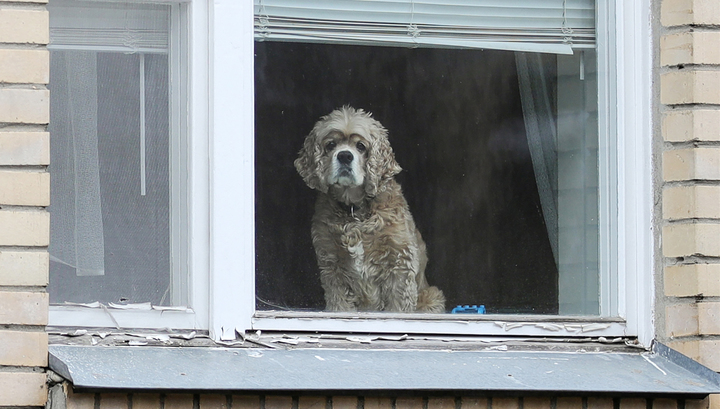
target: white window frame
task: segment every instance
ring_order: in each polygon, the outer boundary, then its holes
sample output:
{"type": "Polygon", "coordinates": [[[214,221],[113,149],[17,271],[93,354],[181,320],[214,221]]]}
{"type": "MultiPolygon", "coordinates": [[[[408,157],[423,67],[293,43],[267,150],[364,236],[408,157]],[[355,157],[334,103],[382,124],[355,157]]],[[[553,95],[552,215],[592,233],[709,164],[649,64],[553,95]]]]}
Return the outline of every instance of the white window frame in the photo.
{"type": "MultiPolygon", "coordinates": [[[[616,209],[617,224],[602,232],[616,241],[600,248],[604,260],[609,260],[614,273],[602,283],[603,288],[617,288],[617,298],[605,291],[601,295],[605,308],[617,312],[617,318],[532,316],[488,316],[472,320],[464,320],[415,315],[406,320],[405,316],[382,314],[317,314],[298,319],[301,314],[288,313],[273,316],[255,311],[254,192],[254,50],[252,1],[192,0],[187,7],[190,24],[189,127],[189,190],[191,253],[191,304],[194,308],[192,324],[166,325],[166,317],[184,313],[174,312],[153,320],[143,312],[119,311],[137,314],[128,320],[128,327],[162,328],[167,327],[208,329],[214,340],[230,340],[247,331],[258,330],[444,334],[502,336],[572,336],[595,337],[636,336],[641,344],[649,346],[654,336],[653,316],[654,302],[653,270],[654,266],[653,195],[651,142],[652,130],[652,76],[651,11],[649,0],[601,0],[614,8],[615,18],[599,13],[599,28],[614,34],[616,44],[612,56],[608,44],[598,44],[598,53],[607,53],[608,80],[599,86],[617,90],[616,100],[608,100],[604,109],[616,108],[608,123],[600,123],[600,133],[617,133],[617,149],[601,158],[605,165],[617,172],[616,209]]],[[[58,323],[58,311],[51,310],[51,326],[58,323]]],[[[600,183],[608,183],[603,174],[600,183]]]]}
{"type": "Polygon", "coordinates": [[[174,261],[182,265],[174,269],[181,277],[173,277],[174,285],[187,295],[187,308],[135,309],[122,309],[73,305],[51,305],[49,309],[49,325],[61,327],[103,327],[205,330],[209,328],[209,215],[209,94],[209,21],[208,4],[206,0],[199,0],[189,3],[184,1],[130,0],[129,3],[167,4],[171,7],[170,42],[171,91],[170,108],[172,166],[181,170],[171,174],[173,197],[184,195],[175,191],[180,186],[188,193],[185,201],[173,199],[173,204],[188,207],[179,211],[174,208],[172,216],[173,230],[184,232],[179,239],[174,235],[171,239],[173,254],[181,254],[174,261]],[[187,214],[187,218],[179,216],[181,211],[187,214]],[[188,112],[188,117],[182,117],[182,112],[188,112]]]}
{"type": "MultiPolygon", "coordinates": [[[[235,328],[240,332],[247,330],[344,331],[365,332],[543,336],[637,336],[643,345],[649,345],[653,337],[652,313],[653,309],[653,261],[651,135],[651,78],[650,8],[647,0],[627,2],[611,0],[604,0],[615,9],[616,19],[600,14],[598,18],[600,28],[615,34],[616,52],[610,56],[608,65],[616,67],[610,70],[609,82],[600,86],[617,89],[617,101],[607,101],[605,109],[617,106],[616,113],[600,131],[617,132],[617,152],[604,158],[611,165],[616,160],[618,186],[617,195],[617,225],[608,231],[616,238],[617,244],[602,248],[616,273],[604,283],[607,288],[616,284],[618,289],[617,304],[610,307],[617,311],[617,319],[526,316],[508,317],[486,317],[476,320],[433,319],[416,315],[409,319],[385,314],[346,314],[308,313],[254,314],[254,255],[252,251],[254,239],[254,215],[252,202],[244,202],[234,216],[245,215],[243,219],[213,219],[242,238],[243,251],[238,253],[235,260],[225,259],[228,268],[241,273],[234,278],[235,285],[223,287],[226,292],[231,288],[244,288],[245,297],[234,298],[235,308],[226,311],[242,312],[233,320],[215,324],[215,331],[228,337],[227,328],[235,328]],[[227,220],[237,220],[237,225],[226,224],[227,220]],[[618,27],[606,27],[615,20],[618,27]]],[[[248,3],[232,7],[219,4],[212,24],[216,50],[214,61],[214,84],[237,84],[237,91],[230,93],[244,100],[236,102],[236,107],[252,107],[253,92],[243,92],[252,89],[252,32],[253,6],[248,3]],[[240,72],[247,72],[240,79],[236,74],[240,72]]],[[[253,152],[253,130],[252,117],[246,117],[247,123],[241,125],[242,139],[233,141],[239,152],[253,152]]],[[[223,173],[237,168],[239,158],[231,156],[219,164],[217,155],[213,161],[215,172],[223,173]]],[[[239,175],[235,186],[247,187],[247,192],[253,192],[253,167],[242,167],[247,173],[239,175]]],[[[233,120],[224,132],[238,132],[238,123],[233,120]]],[[[228,120],[220,114],[217,103],[214,108],[215,120],[228,120]]],[[[610,53],[611,48],[601,42],[598,52],[610,53]]],[[[236,111],[232,106],[222,105],[229,115],[236,111]]],[[[219,122],[215,122],[215,138],[220,136],[219,122]]],[[[612,303],[613,296],[603,293],[606,302],[612,303]]],[[[223,258],[221,252],[213,252],[216,260],[223,258]]],[[[225,236],[212,234],[216,241],[225,236]]]]}

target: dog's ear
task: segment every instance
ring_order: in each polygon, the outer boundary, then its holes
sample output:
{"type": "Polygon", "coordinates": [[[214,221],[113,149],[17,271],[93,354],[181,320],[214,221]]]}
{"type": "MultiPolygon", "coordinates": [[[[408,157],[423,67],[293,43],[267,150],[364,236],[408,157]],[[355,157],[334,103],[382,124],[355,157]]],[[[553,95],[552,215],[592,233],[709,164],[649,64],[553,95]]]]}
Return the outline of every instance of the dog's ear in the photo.
{"type": "Polygon", "coordinates": [[[317,141],[318,123],[314,128],[305,139],[304,144],[299,153],[298,157],[294,162],[294,166],[307,185],[312,189],[318,190],[327,194],[328,187],[323,178],[321,166],[322,147],[318,145],[317,141]]]}
{"type": "Polygon", "coordinates": [[[367,173],[366,193],[372,197],[377,196],[378,190],[382,190],[383,182],[391,178],[403,170],[396,161],[394,154],[389,142],[387,130],[377,121],[373,119],[370,128],[370,148],[368,152],[367,173]]]}

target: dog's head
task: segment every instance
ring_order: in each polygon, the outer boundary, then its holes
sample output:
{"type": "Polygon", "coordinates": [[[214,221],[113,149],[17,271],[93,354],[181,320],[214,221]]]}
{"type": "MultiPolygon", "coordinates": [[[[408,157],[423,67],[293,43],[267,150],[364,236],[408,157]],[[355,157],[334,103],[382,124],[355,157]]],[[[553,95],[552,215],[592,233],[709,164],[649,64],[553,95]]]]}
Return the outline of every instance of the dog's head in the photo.
{"type": "Polygon", "coordinates": [[[368,113],[347,106],[336,110],[320,119],[306,138],[298,158],[294,163],[297,170],[309,187],[326,193],[331,189],[335,192],[339,192],[362,191],[366,196],[374,197],[384,182],[401,171],[388,140],[386,129],[368,113]]]}

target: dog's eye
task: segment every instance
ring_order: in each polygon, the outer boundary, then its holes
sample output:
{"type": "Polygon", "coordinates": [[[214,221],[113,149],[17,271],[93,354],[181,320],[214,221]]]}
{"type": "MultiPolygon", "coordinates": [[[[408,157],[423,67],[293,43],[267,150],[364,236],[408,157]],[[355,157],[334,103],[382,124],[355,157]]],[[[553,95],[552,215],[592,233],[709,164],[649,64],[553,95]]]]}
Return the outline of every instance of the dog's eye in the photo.
{"type": "Polygon", "coordinates": [[[335,141],[329,141],[325,146],[326,151],[330,151],[334,149],[337,145],[335,141]]]}
{"type": "Polygon", "coordinates": [[[358,150],[358,151],[362,153],[366,151],[367,148],[364,143],[360,142],[357,142],[356,146],[358,150]]]}

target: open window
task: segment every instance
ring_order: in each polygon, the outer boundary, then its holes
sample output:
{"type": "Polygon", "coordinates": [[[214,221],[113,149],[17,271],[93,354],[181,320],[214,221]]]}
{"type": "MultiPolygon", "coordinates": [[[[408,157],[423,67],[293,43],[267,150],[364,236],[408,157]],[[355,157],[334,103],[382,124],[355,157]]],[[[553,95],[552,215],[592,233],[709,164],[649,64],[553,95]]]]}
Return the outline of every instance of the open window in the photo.
{"type": "Polygon", "coordinates": [[[51,179],[50,280],[51,324],[105,326],[196,327],[198,323],[193,304],[189,273],[188,146],[187,78],[188,72],[187,20],[184,6],[156,3],[57,1],[50,4],[51,114],[51,179]]]}

